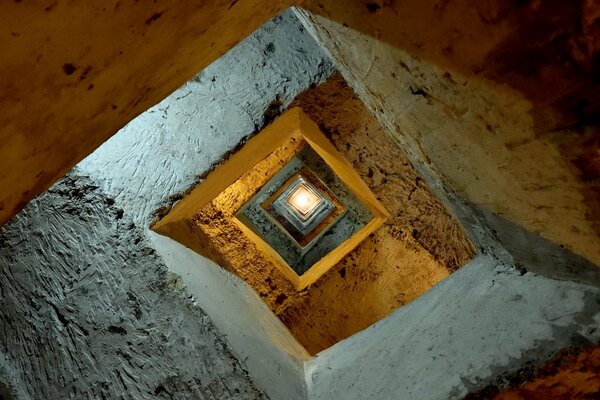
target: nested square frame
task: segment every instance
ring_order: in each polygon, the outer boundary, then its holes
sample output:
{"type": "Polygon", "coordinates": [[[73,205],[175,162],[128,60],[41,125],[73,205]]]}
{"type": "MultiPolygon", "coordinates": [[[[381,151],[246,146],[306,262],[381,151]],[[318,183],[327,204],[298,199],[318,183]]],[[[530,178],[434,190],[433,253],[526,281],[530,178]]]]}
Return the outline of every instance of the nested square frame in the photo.
{"type": "MultiPolygon", "coordinates": [[[[295,135],[295,140],[303,146],[295,150],[291,159],[279,169],[270,170],[276,173],[268,181],[257,185],[258,192],[241,206],[235,214],[236,221],[231,221],[239,231],[237,224],[241,222],[255,233],[275,250],[300,277],[317,262],[340,245],[372,220],[373,216],[369,209],[363,204],[337,175],[302,137],[295,135]],[[336,199],[343,208],[329,220],[324,220],[320,230],[308,243],[300,243],[285,225],[286,221],[279,222],[272,214],[265,210],[264,203],[268,201],[270,195],[279,189],[298,173],[306,173],[310,171],[314,174],[314,183],[320,183],[324,190],[331,190],[332,200],[336,199]]],[[[282,147],[293,146],[292,140],[282,147]]],[[[292,154],[288,153],[281,161],[284,161],[292,154]]],[[[276,150],[269,158],[280,151],[276,150]]],[[[228,210],[235,209],[237,204],[228,210]]]]}
{"type": "Polygon", "coordinates": [[[345,210],[345,208],[326,185],[321,182],[308,168],[304,167],[282,184],[280,188],[261,205],[262,209],[282,226],[285,231],[297,242],[300,247],[304,248],[310,243],[345,210]],[[283,203],[287,200],[282,198],[293,188],[294,183],[300,181],[305,181],[315,189],[322,198],[322,204],[316,207],[312,216],[303,221],[300,216],[296,217],[292,216],[287,216],[293,212],[291,208],[283,203]]]}
{"type": "Polygon", "coordinates": [[[206,256],[205,249],[210,247],[202,243],[202,238],[182,238],[194,234],[192,230],[186,228],[186,222],[222,192],[235,182],[245,173],[293,137],[299,134],[306,142],[326,163],[369,210],[373,216],[372,220],[345,241],[314,264],[310,269],[300,276],[290,267],[274,249],[242,223],[236,225],[266,255],[273,260],[275,265],[286,278],[291,281],[297,290],[302,290],[317,280],[384,223],[388,214],[367,185],[349,163],[336,149],[320,130],[316,123],[299,108],[292,108],[283,114],[246,143],[241,149],[213,171],[183,199],[174,206],[170,212],[153,226],[153,230],[183,242],[194,242],[193,249],[206,256]]]}

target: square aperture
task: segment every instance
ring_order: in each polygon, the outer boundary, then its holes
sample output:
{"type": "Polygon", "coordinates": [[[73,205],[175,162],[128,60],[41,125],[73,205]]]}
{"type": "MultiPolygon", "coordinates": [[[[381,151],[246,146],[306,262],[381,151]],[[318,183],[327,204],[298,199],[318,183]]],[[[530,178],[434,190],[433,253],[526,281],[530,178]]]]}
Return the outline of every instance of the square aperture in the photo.
{"type": "Polygon", "coordinates": [[[266,243],[297,276],[302,276],[314,265],[367,225],[374,217],[372,212],[356,195],[338,175],[311,146],[306,145],[272,177],[236,214],[236,219],[247,228],[247,232],[253,232],[255,238],[266,243]],[[306,203],[297,208],[290,202],[294,196],[307,196],[306,203]]]}
{"type": "Polygon", "coordinates": [[[285,229],[285,230],[301,247],[305,247],[309,242],[317,236],[315,230],[319,231],[323,229],[324,221],[332,222],[327,218],[338,209],[343,208],[330,190],[311,173],[307,169],[303,170],[283,184],[279,190],[262,204],[262,208],[285,229]],[[310,181],[319,183],[314,184],[310,181]]]}
{"type": "MultiPolygon", "coordinates": [[[[191,215],[196,227],[201,226],[199,210],[209,211],[225,202],[228,208],[222,216],[234,225],[246,238],[232,238],[229,244],[251,242],[266,262],[271,263],[292,283],[296,290],[302,290],[318,279],[383,224],[388,215],[386,211],[361,178],[313,122],[300,109],[293,109],[277,120],[209,176],[194,193],[194,200],[184,202],[160,222],[158,229],[163,230],[179,224],[181,215],[191,215]],[[258,166],[264,163],[278,165],[274,170],[262,171],[258,166]],[[238,180],[243,176],[254,176],[251,182],[238,180]],[[262,182],[254,187],[254,180],[262,182]],[[253,189],[252,194],[243,190],[253,189]]],[[[191,226],[196,234],[192,247],[202,254],[212,257],[219,250],[202,240],[204,233],[191,226]]],[[[220,221],[217,214],[209,220],[220,221]]],[[[215,224],[214,229],[221,229],[221,225],[215,224]]]]}
{"type": "Polygon", "coordinates": [[[309,91],[304,100],[315,122],[299,109],[289,110],[249,141],[214,170],[189,195],[185,197],[154,227],[159,233],[168,235],[234,273],[253,288],[307,350],[313,354],[364,328],[417,297],[473,257],[473,248],[460,226],[429,191],[392,139],[348,89],[335,82],[313,100],[313,91],[309,91]],[[275,201],[299,176],[303,177],[336,206],[335,210],[306,237],[295,240],[268,209],[267,200],[275,201]],[[327,137],[318,127],[340,133],[327,137]],[[327,119],[332,115],[340,115],[333,122],[327,119]],[[329,91],[349,94],[331,96],[329,91]],[[335,106],[328,106],[330,100],[336,100],[335,106]]]}
{"type": "Polygon", "coordinates": [[[303,181],[303,178],[300,177],[294,186],[291,194],[285,198],[285,202],[289,207],[290,209],[294,210],[299,217],[304,220],[307,220],[315,214],[315,210],[324,202],[323,196],[316,191],[309,183],[303,181]]]}

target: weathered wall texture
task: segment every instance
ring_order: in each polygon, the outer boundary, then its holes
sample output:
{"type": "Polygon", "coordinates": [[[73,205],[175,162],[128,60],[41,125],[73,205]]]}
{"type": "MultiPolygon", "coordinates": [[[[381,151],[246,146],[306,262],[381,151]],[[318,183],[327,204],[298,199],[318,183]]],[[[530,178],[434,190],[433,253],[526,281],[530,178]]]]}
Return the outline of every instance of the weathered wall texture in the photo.
{"type": "MultiPolygon", "coordinates": [[[[287,107],[299,93],[329,76],[333,70],[331,63],[290,11],[280,18],[276,18],[166,99],[133,121],[78,166],[99,180],[104,190],[115,195],[117,202],[141,224],[148,227],[154,219],[153,212],[172,203],[201,180],[203,176],[266,124],[283,108],[287,107]]],[[[281,393],[285,386],[290,390],[287,396],[304,395],[303,369],[299,360],[290,361],[286,354],[293,346],[283,346],[283,355],[259,343],[265,340],[253,331],[256,327],[244,324],[245,316],[228,315],[241,324],[232,326],[223,316],[222,311],[209,299],[212,316],[232,341],[236,351],[246,362],[252,373],[268,391],[269,395],[285,398],[281,393]],[[264,361],[265,354],[275,354],[268,363],[264,361]],[[297,383],[287,384],[295,374],[297,383]],[[245,337],[240,338],[240,329],[245,337]]],[[[232,279],[224,279],[223,292],[227,292],[232,279]]],[[[172,266],[179,273],[192,265],[172,266]]],[[[253,322],[271,326],[263,321],[269,318],[263,317],[253,322]]],[[[196,293],[197,298],[207,299],[205,293],[196,293]]],[[[211,273],[206,272],[201,279],[211,279],[211,273]]],[[[188,285],[193,292],[196,283],[188,281],[188,285]]],[[[267,329],[261,335],[273,334],[273,330],[267,329]]],[[[296,354],[300,359],[306,354],[297,350],[296,354]]],[[[193,276],[199,276],[194,264],[193,276]]],[[[239,299],[232,298],[233,305],[239,299]]]]}
{"type": "MultiPolygon", "coordinates": [[[[161,103],[130,124],[83,163],[51,192],[32,204],[3,230],[0,248],[0,291],[2,323],[0,331],[0,352],[7,356],[9,369],[15,374],[15,386],[25,388],[31,398],[66,399],[72,392],[75,398],[144,398],[152,396],[182,398],[261,398],[261,394],[245,374],[208,318],[182,290],[182,283],[169,272],[144,237],[154,211],[170,203],[266,122],[277,109],[269,104],[289,104],[298,93],[332,73],[331,64],[296,19],[289,13],[277,18],[161,103]]],[[[304,395],[303,367],[298,361],[295,366],[288,360],[266,367],[264,363],[255,367],[269,372],[271,380],[281,379],[280,387],[298,387],[299,395],[304,395]],[[279,377],[277,367],[298,369],[294,384],[285,370],[279,377]]],[[[247,349],[252,349],[251,335],[245,331],[247,349]]],[[[252,323],[264,325],[264,316],[252,323]]]]}
{"type": "Polygon", "coordinates": [[[263,398],[202,310],[192,304],[176,276],[170,273],[144,236],[143,230],[116,205],[113,197],[105,195],[94,181],[72,172],[48,192],[30,204],[19,216],[0,231],[0,261],[2,277],[0,287],[0,351],[7,360],[6,369],[10,371],[11,386],[19,388],[16,399],[134,399],[157,398],[202,399],[250,399],[263,398]]]}
{"type": "Polygon", "coordinates": [[[512,372],[547,359],[564,348],[600,342],[600,313],[597,305],[600,298],[600,291],[598,287],[551,279],[532,273],[524,273],[494,257],[481,256],[450,276],[418,299],[397,311],[384,320],[325,351],[307,364],[309,399],[397,399],[460,399],[469,393],[492,384],[498,386],[509,385],[512,372]]]}
{"type": "MultiPolygon", "coordinates": [[[[308,17],[315,22],[313,33],[332,56],[341,72],[371,110],[394,135],[412,160],[422,160],[420,168],[431,170],[441,183],[467,200],[573,251],[600,265],[600,200],[599,181],[583,177],[580,171],[563,154],[563,148],[569,147],[565,138],[570,136],[579,146],[576,132],[537,132],[531,104],[523,95],[488,81],[474,79],[470,76],[446,70],[385,43],[320,17],[308,17]]],[[[582,136],[590,138],[594,128],[588,128],[589,134],[582,136]]],[[[570,155],[575,159],[577,151],[573,149],[570,155]]]]}
{"type": "Polygon", "coordinates": [[[527,382],[517,387],[505,390],[498,394],[496,388],[485,389],[481,392],[469,395],[465,400],[489,399],[500,400],[542,400],[551,399],[592,400],[597,398],[600,391],[600,347],[591,347],[574,354],[564,352],[553,359],[548,363],[537,370],[533,368],[527,369],[512,376],[511,381],[517,383],[526,380],[527,382]],[[531,379],[532,374],[538,375],[538,378],[531,379]]]}
{"type": "Polygon", "coordinates": [[[161,102],[133,121],[96,151],[80,163],[79,167],[100,181],[104,190],[115,195],[117,202],[131,213],[136,221],[147,226],[156,219],[154,213],[158,209],[169,206],[197,183],[213,168],[273,118],[283,108],[287,107],[300,92],[328,77],[334,71],[331,62],[289,10],[267,24],[161,102]]]}
{"type": "MultiPolygon", "coordinates": [[[[217,64],[127,127],[49,193],[40,198],[1,232],[0,353],[0,393],[22,398],[113,397],[117,396],[203,398],[256,398],[261,396],[203,313],[184,294],[179,280],[170,274],[143,236],[153,211],[175,199],[301,91],[332,73],[332,65],[296,23],[291,30],[278,30],[276,21],[217,64]],[[289,49],[297,49],[291,63],[289,49]]],[[[397,49],[321,19],[319,36],[359,95],[396,137],[434,191],[441,195],[467,227],[483,255],[378,324],[325,351],[309,363],[307,382],[294,382],[294,394],[302,396],[307,385],[311,398],[390,398],[439,399],[458,398],[489,385],[503,385],[507,375],[529,363],[538,363],[564,348],[599,342],[598,273],[582,260],[531,233],[536,231],[598,263],[598,236],[594,226],[594,183],[581,181],[578,171],[558,152],[554,139],[570,150],[568,134],[538,136],[528,102],[512,92],[436,68],[397,49]],[[480,207],[512,254],[500,249],[475,212],[443,189],[452,188],[480,207]],[[443,177],[443,186],[431,177],[443,177]]],[[[51,62],[30,63],[44,38],[11,35],[5,49],[18,51],[2,67],[2,105],[6,110],[2,133],[2,194],[6,199],[2,216],[10,216],[16,203],[24,203],[124,122],[163,95],[129,76],[162,82],[165,92],[176,87],[175,78],[166,83],[157,78],[170,67],[148,70],[146,60],[168,59],[160,49],[172,48],[174,41],[160,39],[167,32],[200,28],[180,23],[195,14],[185,7],[162,31],[149,34],[169,13],[141,18],[150,22],[130,43],[119,29],[91,35],[85,51],[72,42],[91,26],[83,15],[105,15],[90,5],[89,12],[59,4],[54,9],[77,16],[47,48],[51,62]],[[112,69],[116,48],[104,55],[106,42],[139,48],[144,36],[159,42],[156,54],[147,47],[112,69]],[[88,76],[104,69],[84,58],[70,66],[64,57],[69,48],[92,56],[98,47],[98,63],[105,67],[110,79],[87,82],[88,76]],[[90,84],[89,96],[106,84],[106,92],[84,100],[90,84]],[[18,88],[25,82],[29,94],[20,101],[18,88]],[[130,106],[128,113],[114,117],[121,104],[130,106]],[[63,112],[83,118],[53,120],[63,112]],[[31,104],[49,111],[35,114],[31,104]],[[122,82],[130,82],[133,90],[125,90],[122,82]],[[93,69],[80,81],[88,65],[93,69]],[[15,41],[28,39],[18,49],[15,41]],[[88,143],[79,143],[89,133],[88,143]]],[[[39,29],[29,29],[27,35],[43,35],[65,22],[60,18],[48,25],[31,3],[21,2],[2,15],[3,29],[39,17],[39,29]]],[[[96,28],[115,17],[108,14],[98,19],[96,28]]],[[[374,2],[366,11],[380,12],[382,6],[374,2]]],[[[217,30],[215,34],[227,41],[232,37],[217,30]]],[[[228,3],[233,9],[249,2],[228,3]]],[[[269,7],[247,14],[250,19],[269,7]]]]}
{"type": "Polygon", "coordinates": [[[206,312],[221,334],[227,340],[236,356],[243,361],[250,375],[272,400],[307,400],[304,367],[304,362],[309,356],[305,349],[296,341],[289,331],[249,285],[226,270],[179,243],[169,238],[150,231],[148,233],[157,251],[171,271],[180,276],[183,283],[195,302],[206,312]]]}
{"type": "Polygon", "coordinates": [[[340,74],[336,73],[325,83],[300,95],[291,106],[300,106],[319,126],[372,190],[391,215],[387,224],[391,226],[398,226],[403,233],[410,236],[446,268],[452,272],[464,265],[473,257],[474,253],[465,233],[452,215],[435,196],[429,186],[417,172],[403,151],[397,144],[389,131],[385,130],[340,74]]]}
{"type": "Polygon", "coordinates": [[[528,231],[534,230],[594,260],[599,260],[598,240],[588,206],[583,198],[591,189],[544,138],[537,140],[531,126],[528,102],[517,95],[487,84],[456,76],[371,38],[321,18],[301,13],[311,31],[330,53],[337,66],[372,111],[393,134],[432,188],[442,197],[465,225],[482,254],[412,303],[400,309],[376,325],[319,354],[318,358],[308,361],[309,398],[357,398],[458,399],[489,384],[508,385],[510,373],[529,365],[539,363],[564,348],[597,343],[600,315],[597,304],[600,298],[598,269],[590,263],[528,231]],[[464,204],[457,193],[476,206],[464,204]],[[502,249],[495,235],[510,251],[502,249]],[[541,182],[548,182],[549,187],[540,187],[541,182]]]}
{"type": "MultiPolygon", "coordinates": [[[[477,1],[465,0],[427,1],[413,0],[307,0],[301,5],[312,12],[369,35],[428,62],[439,66],[453,74],[466,75],[475,80],[484,79],[519,91],[533,104],[536,132],[542,134],[551,130],[599,122],[600,98],[598,93],[600,66],[598,59],[600,52],[600,4],[595,0],[577,0],[566,3],[559,0],[516,1],[494,0],[477,1]]],[[[575,139],[572,144],[580,148],[581,142],[575,139]]],[[[596,140],[595,149],[600,145],[596,140]]]]}
{"type": "Polygon", "coordinates": [[[103,1],[25,1],[13,0],[0,3],[0,46],[2,53],[0,64],[0,144],[0,225],[84,157],[134,117],[165,97],[281,10],[287,1],[235,0],[144,2],[115,0],[103,1]]]}
{"type": "Polygon", "coordinates": [[[310,349],[322,350],[326,348],[320,342],[330,345],[363,329],[416,298],[451,273],[466,264],[474,255],[472,247],[463,230],[432,193],[427,184],[417,173],[402,151],[338,74],[322,85],[299,96],[293,105],[299,106],[315,120],[337,148],[352,165],[390,214],[384,226],[364,241],[360,246],[309,289],[304,301],[289,306],[281,316],[297,338],[302,338],[301,343],[311,343],[310,349]],[[323,340],[318,330],[328,335],[323,340]]]}

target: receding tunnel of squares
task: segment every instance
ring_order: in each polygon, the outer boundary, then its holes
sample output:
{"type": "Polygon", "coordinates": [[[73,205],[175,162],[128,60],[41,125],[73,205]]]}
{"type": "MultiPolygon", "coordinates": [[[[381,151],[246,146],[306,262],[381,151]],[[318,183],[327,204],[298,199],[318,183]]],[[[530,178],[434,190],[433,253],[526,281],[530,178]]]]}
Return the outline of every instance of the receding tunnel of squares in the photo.
{"type": "MultiPolygon", "coordinates": [[[[317,238],[324,229],[328,227],[345,211],[344,207],[323,181],[307,168],[303,167],[299,172],[294,175],[286,182],[266,201],[262,204],[262,208],[274,219],[279,223],[301,248],[306,249],[317,238]],[[311,193],[317,197],[311,197],[318,200],[314,207],[306,207],[306,211],[302,210],[303,195],[310,203],[311,193]]],[[[294,168],[290,164],[288,168],[294,168]]],[[[287,168],[283,167],[282,172],[287,168]]]]}
{"type": "MultiPolygon", "coordinates": [[[[297,217],[302,224],[297,226],[301,229],[301,234],[304,236],[314,229],[334,208],[330,200],[307,180],[302,173],[289,184],[281,195],[277,197],[275,201],[276,205],[283,206],[286,210],[292,212],[284,219],[290,221],[290,218],[297,217]]],[[[276,212],[275,206],[269,209],[271,213],[276,212]]],[[[277,214],[285,216],[279,213],[277,214]]]]}
{"type": "Polygon", "coordinates": [[[326,224],[325,223],[329,216],[337,211],[344,211],[335,207],[335,197],[321,181],[312,174],[310,170],[304,168],[282,185],[280,189],[262,204],[262,208],[283,227],[288,234],[303,248],[313,241],[313,240],[326,224]]]}
{"type": "MultiPolygon", "coordinates": [[[[221,179],[222,190],[211,199],[205,198],[206,202],[217,204],[220,211],[231,217],[228,222],[238,228],[242,235],[228,243],[238,248],[244,247],[250,242],[270,260],[297,290],[302,290],[318,279],[370,234],[381,226],[387,215],[386,211],[359,176],[308,116],[298,108],[290,110],[254,138],[235,155],[216,170],[224,172],[228,179],[221,179]],[[315,206],[296,204],[303,192],[314,199],[315,206]],[[257,150],[261,152],[261,161],[253,158],[257,150]],[[231,182],[227,187],[224,182],[231,182]]],[[[195,218],[210,219],[200,202],[195,202],[196,214],[195,218]]],[[[204,188],[211,184],[212,173],[198,188],[204,188]]]]}
{"type": "Polygon", "coordinates": [[[171,237],[237,275],[249,284],[310,354],[314,354],[365,328],[422,294],[473,257],[474,250],[463,230],[445,208],[427,189],[395,142],[381,127],[339,75],[329,81],[307,91],[296,100],[296,104],[256,135],[208,175],[206,179],[175,205],[153,228],[157,232],[171,237]]]}
{"type": "MultiPolygon", "coordinates": [[[[362,229],[373,219],[374,215],[326,163],[312,147],[306,146],[264,185],[252,199],[236,214],[236,218],[255,234],[255,240],[261,240],[271,247],[296,274],[291,279],[295,282],[301,282],[300,277],[321,260],[362,229]]],[[[333,259],[322,271],[324,273],[337,260],[333,259]]],[[[305,281],[299,284],[297,288],[302,289],[310,283],[305,281]]]]}

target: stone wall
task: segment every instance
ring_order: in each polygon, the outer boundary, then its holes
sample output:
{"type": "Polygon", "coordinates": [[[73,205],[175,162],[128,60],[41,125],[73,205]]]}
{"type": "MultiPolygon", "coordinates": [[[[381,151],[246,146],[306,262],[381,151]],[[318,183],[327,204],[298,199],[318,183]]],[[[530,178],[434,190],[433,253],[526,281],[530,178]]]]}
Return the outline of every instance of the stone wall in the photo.
{"type": "MultiPolygon", "coordinates": [[[[440,184],[472,203],[519,225],[600,265],[600,214],[599,180],[585,175],[573,163],[585,145],[580,142],[597,137],[597,127],[591,126],[563,130],[543,129],[537,123],[536,104],[523,93],[513,90],[506,85],[455,69],[448,69],[424,56],[420,56],[319,16],[306,14],[306,18],[312,21],[312,31],[335,62],[337,67],[371,111],[396,138],[418,169],[427,169],[440,184]]],[[[422,52],[437,51],[439,43],[424,41],[422,52]]]]}
{"type": "Polygon", "coordinates": [[[21,209],[36,195],[40,194],[76,164],[136,116],[161,100],[287,6],[287,1],[274,0],[267,2],[252,0],[233,1],[223,0],[198,3],[185,1],[146,3],[111,0],[102,2],[26,1],[4,1],[0,6],[0,47],[4,50],[0,64],[0,102],[3,112],[0,116],[0,171],[0,226],[21,209]]]}
{"type": "MultiPolygon", "coordinates": [[[[518,90],[536,104],[535,123],[537,132],[569,126],[577,128],[574,134],[554,136],[565,156],[588,177],[599,177],[597,129],[580,129],[582,124],[598,121],[598,54],[600,47],[600,8],[594,0],[566,2],[554,1],[456,0],[425,2],[418,0],[269,0],[216,0],[199,3],[180,1],[144,3],[107,0],[100,5],[88,2],[74,4],[66,1],[14,0],[0,4],[0,44],[4,56],[0,62],[0,138],[3,144],[0,150],[0,220],[2,224],[134,117],[162,99],[286,6],[298,5],[441,66],[445,70],[458,70],[476,80],[483,77],[518,90]],[[549,113],[546,107],[559,111],[549,113]]],[[[415,93],[426,93],[426,88],[414,87],[415,93]]]]}

